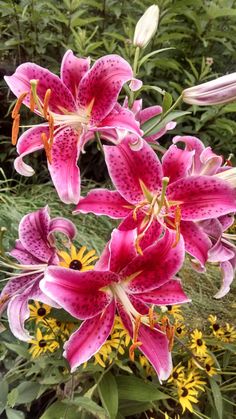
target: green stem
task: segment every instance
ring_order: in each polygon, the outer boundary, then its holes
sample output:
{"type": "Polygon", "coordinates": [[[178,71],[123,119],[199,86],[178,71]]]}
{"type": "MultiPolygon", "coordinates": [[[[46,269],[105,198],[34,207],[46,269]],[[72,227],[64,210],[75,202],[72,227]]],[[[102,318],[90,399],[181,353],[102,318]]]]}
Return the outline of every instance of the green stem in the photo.
{"type": "Polygon", "coordinates": [[[99,133],[97,132],[96,131],[95,136],[97,142],[98,148],[101,152],[103,155],[104,158],[104,152],[102,144],[99,133]]]}
{"type": "MultiPolygon", "coordinates": [[[[140,52],[140,48],[138,46],[135,51],[133,66],[133,77],[136,77],[138,68],[138,64],[140,52]]],[[[132,91],[130,91],[129,103],[129,107],[131,108],[133,104],[135,98],[134,96],[134,92],[132,91]]]]}

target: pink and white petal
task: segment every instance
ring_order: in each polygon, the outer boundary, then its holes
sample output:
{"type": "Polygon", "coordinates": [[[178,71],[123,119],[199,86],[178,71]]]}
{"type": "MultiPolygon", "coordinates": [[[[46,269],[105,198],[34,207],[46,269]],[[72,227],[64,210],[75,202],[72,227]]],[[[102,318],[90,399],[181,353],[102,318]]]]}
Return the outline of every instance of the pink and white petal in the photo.
{"type": "Polygon", "coordinates": [[[192,171],[192,175],[195,175],[200,174],[202,167],[202,163],[200,157],[205,148],[204,144],[196,137],[192,136],[175,136],[172,141],[175,145],[177,142],[181,142],[185,143],[185,150],[189,151],[193,151],[195,152],[194,157],[192,171]]]}
{"type": "Polygon", "coordinates": [[[52,162],[47,164],[51,177],[60,199],[66,204],[78,204],[80,197],[80,171],[77,162],[80,153],[80,149],[78,145],[78,133],[74,130],[68,127],[66,127],[56,133],[54,139],[51,153],[52,157],[52,162]]]}
{"type": "Polygon", "coordinates": [[[17,145],[17,151],[20,156],[16,158],[14,162],[14,166],[17,172],[24,176],[31,176],[35,173],[32,167],[23,162],[23,158],[29,154],[44,148],[41,137],[42,133],[45,133],[48,137],[49,129],[47,125],[41,124],[29,129],[22,134],[19,138],[17,145]]]}
{"type": "Polygon", "coordinates": [[[175,145],[171,145],[164,155],[162,159],[162,164],[163,172],[164,176],[169,177],[171,183],[177,180],[188,176],[193,163],[194,151],[190,151],[179,149],[175,145]]]}
{"type": "MultiPolygon", "coordinates": [[[[140,111],[140,112],[137,117],[139,120],[141,125],[142,125],[147,121],[155,116],[161,115],[162,111],[162,107],[160,106],[151,106],[140,111]]],[[[172,129],[174,128],[176,124],[173,125],[173,123],[169,123],[169,127],[168,124],[163,128],[160,130],[156,130],[158,131],[154,134],[145,136],[145,140],[148,142],[154,142],[158,139],[165,134],[168,129],[172,129]]]]}
{"type": "Polygon", "coordinates": [[[230,261],[225,261],[220,264],[221,269],[222,283],[220,290],[214,295],[214,298],[218,299],[224,297],[230,290],[230,286],[233,281],[234,277],[235,271],[230,261]]]}
{"type": "Polygon", "coordinates": [[[180,179],[169,185],[167,190],[168,200],[178,201],[181,211],[181,216],[183,220],[198,221],[212,218],[216,218],[236,210],[236,190],[229,186],[227,182],[212,176],[192,176],[192,177],[180,179]]]}
{"type": "Polygon", "coordinates": [[[25,329],[24,325],[25,321],[30,317],[30,311],[28,307],[28,293],[26,292],[19,295],[15,295],[9,302],[8,307],[7,314],[10,328],[13,334],[16,338],[28,342],[31,337],[29,332],[25,329]]]}
{"type": "Polygon", "coordinates": [[[48,240],[50,243],[51,239],[53,242],[53,237],[54,233],[58,232],[63,234],[66,235],[69,240],[73,240],[75,237],[77,233],[77,231],[76,227],[73,222],[65,218],[61,217],[57,217],[50,220],[48,240]]]}
{"type": "Polygon", "coordinates": [[[201,227],[200,225],[191,221],[181,221],[180,227],[180,231],[184,239],[185,247],[186,252],[188,253],[199,261],[203,268],[208,258],[208,252],[212,245],[211,241],[208,236],[201,227]]]}
{"type": "Polygon", "coordinates": [[[181,304],[186,303],[191,301],[187,296],[183,290],[180,279],[171,279],[161,286],[148,292],[145,292],[140,294],[136,294],[135,297],[141,301],[149,304],[162,305],[168,305],[181,304]]]}
{"type": "Polygon", "coordinates": [[[227,215],[218,218],[219,221],[222,227],[223,231],[227,230],[227,229],[233,225],[234,221],[234,214],[225,214],[227,215]]]}
{"type": "Polygon", "coordinates": [[[203,166],[201,172],[202,175],[213,175],[217,173],[223,162],[223,158],[221,156],[217,155],[212,151],[211,147],[206,147],[202,152],[200,156],[200,160],[201,160],[203,166]]]}
{"type": "Polygon", "coordinates": [[[172,363],[171,354],[168,348],[169,343],[167,338],[165,334],[160,330],[159,326],[156,325],[154,329],[149,329],[151,328],[141,323],[138,334],[138,340],[142,342],[142,344],[139,349],[146,357],[152,365],[156,372],[158,376],[160,383],[164,380],[167,380],[171,373],[172,369],[172,363]]]}
{"type": "Polygon", "coordinates": [[[11,278],[7,283],[1,292],[1,298],[4,297],[9,297],[9,299],[15,295],[18,294],[24,294],[25,290],[29,288],[34,281],[39,277],[39,274],[29,274],[29,276],[26,272],[25,275],[23,274],[20,276],[16,276],[11,278]]]}
{"type": "Polygon", "coordinates": [[[222,262],[230,260],[234,257],[236,248],[235,246],[226,240],[219,238],[217,242],[216,242],[214,246],[212,246],[208,253],[208,261],[211,262],[222,262]]]}
{"type": "Polygon", "coordinates": [[[73,96],[76,101],[78,94],[78,87],[82,77],[86,74],[90,67],[90,58],[79,58],[75,56],[71,50],[67,50],[63,57],[61,65],[61,71],[60,73],[62,82],[69,90],[73,96]]]}
{"type": "Polygon", "coordinates": [[[29,252],[35,257],[44,262],[48,262],[53,256],[55,252],[53,248],[49,246],[47,239],[49,231],[50,219],[47,205],[46,207],[31,213],[24,216],[20,222],[19,227],[19,238],[22,244],[26,249],[29,252]]]}
{"type": "Polygon", "coordinates": [[[101,135],[103,130],[117,129],[132,133],[138,136],[142,136],[143,132],[140,128],[140,124],[139,123],[135,118],[134,114],[129,110],[119,105],[116,105],[112,110],[100,123],[96,128],[93,128],[97,131],[101,131],[101,135]]]}
{"type": "Polygon", "coordinates": [[[16,240],[15,245],[15,246],[9,253],[10,255],[16,259],[17,259],[17,261],[24,265],[41,265],[42,263],[43,262],[35,257],[34,256],[34,255],[27,251],[20,241],[21,240],[16,240]]]}
{"type": "Polygon", "coordinates": [[[141,150],[135,151],[131,150],[130,145],[130,141],[132,141],[132,136],[129,136],[117,146],[104,146],[105,158],[109,173],[113,183],[120,194],[130,203],[135,204],[143,200],[144,196],[140,182],[142,182],[150,192],[157,192],[161,190],[162,178],[162,168],[159,160],[157,156],[150,146],[145,141],[141,150]]]}
{"type": "Polygon", "coordinates": [[[94,189],[88,193],[86,197],[82,197],[77,205],[76,210],[72,213],[81,213],[85,214],[90,212],[97,215],[106,215],[112,218],[117,219],[123,218],[129,214],[132,209],[132,205],[131,205],[116,191],[111,191],[104,189],[94,189]]]}
{"type": "Polygon", "coordinates": [[[49,267],[45,273],[44,279],[41,281],[40,286],[42,291],[73,316],[80,319],[88,319],[93,317],[102,312],[113,299],[112,292],[100,290],[113,282],[117,282],[118,278],[114,273],[103,271],[90,271],[82,272],[70,269],[58,267],[49,267]]]}
{"type": "Polygon", "coordinates": [[[108,337],[111,332],[113,326],[115,315],[115,310],[116,308],[114,299],[105,310],[100,314],[92,319],[87,320],[83,322],[79,329],[70,336],[69,340],[65,343],[63,356],[67,359],[69,363],[71,368],[71,372],[74,372],[78,366],[89,360],[93,355],[97,353],[108,337]]]}
{"type": "MultiPolygon", "coordinates": [[[[37,94],[42,103],[44,102],[44,98],[47,90],[51,88],[51,94],[49,102],[49,110],[53,112],[61,114],[62,113],[61,108],[65,109],[69,112],[72,112],[76,110],[75,101],[70,91],[63,83],[58,76],[55,75],[48,70],[36,64],[28,62],[20,65],[12,76],[5,76],[5,80],[13,93],[18,97],[25,92],[29,92],[23,103],[30,108],[30,91],[31,89],[30,80],[38,80],[37,89],[37,94]]],[[[36,113],[40,113],[37,110],[36,113]]]]}
{"type": "Polygon", "coordinates": [[[137,230],[122,231],[117,229],[114,229],[111,235],[111,239],[109,243],[110,256],[110,260],[109,267],[112,272],[118,273],[124,268],[137,256],[137,252],[135,248],[135,241],[137,237],[137,230]]]}
{"type": "Polygon", "coordinates": [[[109,271],[110,269],[110,257],[109,242],[108,242],[105,247],[99,259],[96,263],[94,269],[100,271],[109,271]]]}
{"type": "Polygon", "coordinates": [[[178,272],[182,265],[184,260],[185,250],[182,235],[175,246],[176,234],[172,231],[166,230],[164,237],[147,248],[143,251],[143,255],[139,255],[130,262],[130,263],[120,274],[126,281],[127,292],[136,294],[152,290],[159,287],[165,283],[178,272]],[[137,275],[128,282],[128,278],[137,272],[137,275]]]}
{"type": "Polygon", "coordinates": [[[133,74],[132,69],[128,62],[119,56],[117,55],[108,55],[97,60],[91,69],[85,74],[80,83],[78,91],[78,96],[77,101],[80,108],[84,109],[92,107],[90,117],[90,126],[97,126],[111,111],[117,101],[119,93],[126,82],[132,79],[133,74]]]}

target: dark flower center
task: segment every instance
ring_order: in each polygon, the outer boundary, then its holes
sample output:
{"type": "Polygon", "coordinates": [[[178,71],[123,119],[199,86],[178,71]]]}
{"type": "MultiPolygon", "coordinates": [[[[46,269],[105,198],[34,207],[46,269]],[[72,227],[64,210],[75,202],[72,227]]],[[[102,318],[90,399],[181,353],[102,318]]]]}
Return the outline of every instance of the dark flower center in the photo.
{"type": "Polygon", "coordinates": [[[212,326],[214,331],[218,331],[220,327],[218,324],[213,324],[213,326],[212,326]]]}
{"type": "Polygon", "coordinates": [[[43,348],[44,347],[48,344],[47,343],[44,339],[41,339],[38,343],[39,347],[43,348]]]}
{"type": "Polygon", "coordinates": [[[180,327],[176,328],[176,332],[179,334],[181,334],[182,330],[182,329],[183,328],[180,327]]]}
{"type": "Polygon", "coordinates": [[[209,371],[211,370],[211,366],[208,364],[205,365],[206,371],[210,372],[209,371]]]}
{"type": "Polygon", "coordinates": [[[72,260],[69,265],[69,268],[75,270],[81,270],[82,266],[82,263],[78,260],[72,260]]]}
{"type": "Polygon", "coordinates": [[[174,373],[172,374],[174,379],[177,379],[179,375],[178,372],[174,371],[176,372],[172,372],[174,373]]]}
{"type": "Polygon", "coordinates": [[[172,309],[172,305],[167,305],[168,312],[169,311],[173,310],[172,309]]]}
{"type": "Polygon", "coordinates": [[[197,341],[196,342],[198,346],[202,346],[203,345],[203,341],[201,339],[197,339],[197,341]]]}
{"type": "Polygon", "coordinates": [[[42,307],[40,307],[37,311],[37,313],[38,315],[43,317],[43,315],[44,317],[46,313],[46,309],[42,307]]]}
{"type": "Polygon", "coordinates": [[[61,325],[61,321],[57,320],[56,323],[56,324],[59,328],[61,325]]]}
{"type": "Polygon", "coordinates": [[[184,387],[182,389],[182,397],[186,397],[188,394],[188,389],[184,387]]]}

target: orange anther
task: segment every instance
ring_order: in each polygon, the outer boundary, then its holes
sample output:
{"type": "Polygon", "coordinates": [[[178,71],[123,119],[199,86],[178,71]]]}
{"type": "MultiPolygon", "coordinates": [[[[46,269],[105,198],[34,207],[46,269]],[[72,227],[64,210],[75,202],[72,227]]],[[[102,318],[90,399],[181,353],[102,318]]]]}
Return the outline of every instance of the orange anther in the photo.
{"type": "Polygon", "coordinates": [[[15,116],[12,127],[12,145],[14,145],[15,146],[17,142],[19,131],[20,118],[20,114],[19,114],[15,116]]]}
{"type": "Polygon", "coordinates": [[[167,317],[163,317],[161,320],[162,326],[161,325],[161,330],[165,333],[168,340],[168,347],[169,351],[171,351],[173,347],[174,338],[175,332],[175,328],[174,326],[170,324],[169,320],[167,317]]]}
{"type": "Polygon", "coordinates": [[[155,324],[156,317],[155,315],[153,306],[149,308],[149,314],[148,312],[150,327],[153,331],[155,324]]]}
{"type": "Polygon", "coordinates": [[[35,103],[34,96],[32,90],[30,92],[30,108],[31,112],[34,112],[35,110],[35,103]]]}
{"type": "Polygon", "coordinates": [[[10,295],[8,294],[4,295],[4,296],[0,298],[0,307],[2,305],[10,299],[10,295]]]}
{"type": "Polygon", "coordinates": [[[20,110],[21,105],[28,93],[29,92],[23,92],[18,98],[16,103],[12,111],[12,114],[11,115],[14,120],[17,116],[20,110]]]}
{"type": "Polygon", "coordinates": [[[175,210],[175,222],[176,236],[174,244],[173,243],[172,247],[175,247],[178,243],[180,239],[180,230],[181,214],[181,209],[178,205],[175,210]]]}
{"type": "Polygon", "coordinates": [[[45,94],[43,106],[43,111],[45,119],[48,119],[48,108],[49,102],[51,95],[51,89],[47,89],[47,90],[45,94]]]}
{"type": "Polygon", "coordinates": [[[129,351],[129,356],[132,362],[133,360],[134,362],[134,353],[135,349],[142,345],[142,342],[141,341],[137,341],[135,342],[130,346],[129,351]]]}
{"type": "Polygon", "coordinates": [[[51,114],[49,114],[49,142],[50,146],[52,146],[54,135],[54,120],[51,114]]]}
{"type": "Polygon", "coordinates": [[[48,139],[46,133],[42,133],[41,136],[41,137],[44,147],[47,159],[48,159],[49,164],[51,164],[52,163],[51,148],[49,144],[48,139]]]}

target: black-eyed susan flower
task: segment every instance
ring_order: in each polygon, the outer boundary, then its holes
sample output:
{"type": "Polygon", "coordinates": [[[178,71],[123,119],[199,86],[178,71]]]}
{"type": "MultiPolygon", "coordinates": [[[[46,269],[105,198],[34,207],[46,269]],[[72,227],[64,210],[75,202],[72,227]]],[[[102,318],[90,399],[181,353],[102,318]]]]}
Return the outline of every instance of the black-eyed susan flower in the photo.
{"type": "Polygon", "coordinates": [[[213,359],[209,356],[207,356],[204,360],[205,371],[210,377],[216,375],[217,373],[217,369],[215,367],[215,363],[213,359]]]}
{"type": "Polygon", "coordinates": [[[40,322],[44,321],[45,317],[49,315],[51,311],[51,307],[45,304],[41,303],[35,300],[33,304],[29,304],[30,314],[29,320],[33,320],[37,324],[40,322]]]}
{"type": "Polygon", "coordinates": [[[217,337],[223,336],[224,332],[218,321],[217,316],[213,315],[211,315],[208,318],[209,323],[210,321],[210,329],[212,330],[212,334],[217,337]]]}
{"type": "Polygon", "coordinates": [[[190,411],[190,412],[194,412],[193,411],[192,403],[198,403],[198,391],[193,380],[193,377],[191,373],[188,378],[184,379],[180,382],[177,385],[177,390],[178,400],[182,407],[184,413],[186,409],[190,411]]]}
{"type": "Polygon", "coordinates": [[[227,322],[223,328],[222,326],[223,333],[221,337],[222,341],[224,341],[226,343],[230,343],[235,341],[236,339],[236,331],[233,325],[231,325],[228,323],[227,322]]]}
{"type": "Polygon", "coordinates": [[[176,324],[175,322],[175,333],[176,337],[181,338],[183,338],[186,334],[187,333],[185,325],[182,323],[177,322],[176,324]]]}
{"type": "Polygon", "coordinates": [[[44,324],[46,329],[47,329],[55,335],[53,336],[57,336],[64,341],[65,340],[70,336],[72,332],[75,328],[75,324],[72,322],[63,322],[58,319],[54,318],[47,318],[49,319],[45,319],[44,324]]]}
{"type": "Polygon", "coordinates": [[[185,368],[180,362],[178,365],[173,368],[171,375],[168,380],[168,383],[172,383],[177,384],[179,381],[179,383],[183,381],[185,376],[185,368]]]}
{"type": "Polygon", "coordinates": [[[207,348],[204,340],[203,339],[202,332],[197,329],[195,329],[191,334],[191,339],[192,345],[191,343],[190,347],[196,355],[200,357],[204,357],[205,356],[207,352],[207,348]]]}
{"type": "Polygon", "coordinates": [[[167,305],[167,310],[166,314],[170,315],[174,318],[175,322],[183,322],[184,318],[182,312],[182,310],[180,305],[167,305]]]}
{"type": "Polygon", "coordinates": [[[41,330],[38,328],[36,332],[36,334],[35,338],[30,340],[29,342],[31,346],[28,352],[32,354],[32,358],[36,358],[40,356],[42,354],[48,352],[53,352],[57,349],[59,348],[59,344],[55,339],[55,337],[51,334],[49,334],[43,335],[41,330]]]}
{"type": "Polygon", "coordinates": [[[94,255],[96,254],[95,250],[91,250],[86,253],[87,247],[83,246],[77,251],[74,245],[71,245],[70,252],[70,254],[65,251],[62,251],[58,252],[58,254],[61,260],[60,262],[60,266],[61,266],[75,270],[84,271],[92,270],[95,266],[90,264],[99,258],[98,257],[94,255]]]}

